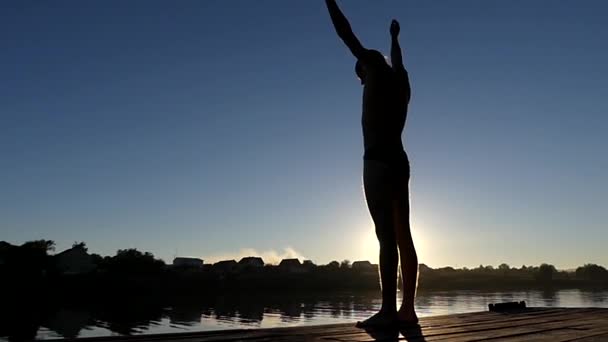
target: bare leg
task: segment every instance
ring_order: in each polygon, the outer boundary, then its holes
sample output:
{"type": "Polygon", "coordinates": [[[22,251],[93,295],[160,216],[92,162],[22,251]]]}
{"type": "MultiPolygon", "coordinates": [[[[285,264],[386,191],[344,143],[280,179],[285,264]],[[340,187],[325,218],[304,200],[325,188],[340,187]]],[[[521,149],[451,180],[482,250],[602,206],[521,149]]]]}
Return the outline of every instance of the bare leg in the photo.
{"type": "Polygon", "coordinates": [[[367,204],[375,226],[376,234],[380,244],[380,272],[382,296],[382,306],[380,312],[357,325],[361,327],[375,327],[388,326],[394,324],[396,319],[396,296],[398,255],[397,242],[395,234],[393,204],[392,187],[389,166],[382,162],[370,161],[365,161],[364,172],[364,185],[367,204]]]}
{"type": "Polygon", "coordinates": [[[398,319],[400,323],[411,324],[416,324],[418,320],[414,307],[414,302],[417,284],[418,270],[418,260],[411,233],[410,220],[409,185],[409,171],[399,182],[399,192],[394,203],[395,207],[396,236],[400,257],[402,281],[402,290],[403,300],[400,308],[398,312],[398,319]]]}

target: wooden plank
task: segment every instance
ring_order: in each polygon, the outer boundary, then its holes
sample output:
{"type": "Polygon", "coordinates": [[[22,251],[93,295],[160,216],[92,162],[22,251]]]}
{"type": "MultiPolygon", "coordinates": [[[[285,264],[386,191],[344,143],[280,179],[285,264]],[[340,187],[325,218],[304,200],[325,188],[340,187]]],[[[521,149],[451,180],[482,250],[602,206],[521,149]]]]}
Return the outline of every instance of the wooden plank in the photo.
{"type": "MultiPolygon", "coordinates": [[[[466,329],[462,331],[450,332],[442,331],[440,335],[435,332],[428,334],[425,330],[424,335],[427,341],[472,341],[488,339],[501,339],[507,341],[519,340],[524,341],[530,340],[530,336],[575,336],[588,329],[582,326],[585,322],[573,316],[566,320],[541,321],[521,322],[518,324],[508,321],[481,329],[477,328],[470,329],[466,329]]],[[[603,320],[604,325],[608,321],[608,318],[603,320]]],[[[550,338],[545,340],[553,341],[554,339],[550,338]]]]}
{"type": "Polygon", "coordinates": [[[452,342],[485,340],[489,339],[508,342],[534,341],[591,341],[600,340],[608,336],[608,309],[581,308],[577,309],[549,308],[533,308],[515,313],[482,312],[421,318],[421,329],[368,332],[355,327],[354,323],[265,329],[241,329],[222,331],[112,337],[99,337],[70,340],[66,339],[61,341],[96,342],[141,342],[145,341],[202,342],[248,341],[252,342],[273,341],[315,341],[319,342],[342,341],[396,341],[397,339],[405,341],[435,341],[452,342]]]}
{"type": "MultiPolygon", "coordinates": [[[[598,342],[602,341],[603,342],[608,341],[608,333],[604,334],[602,334],[590,337],[576,338],[568,341],[579,342],[598,342]]],[[[566,341],[562,341],[562,342],[566,342],[566,341]]]]}
{"type": "Polygon", "coordinates": [[[434,329],[429,330],[430,333],[439,333],[443,334],[450,333],[456,333],[462,331],[470,332],[501,329],[506,328],[511,328],[509,329],[525,326],[537,326],[546,323],[553,323],[557,322],[563,324],[568,321],[575,322],[579,322],[581,317],[585,317],[585,314],[578,314],[562,315],[553,315],[549,317],[538,316],[533,318],[518,317],[516,318],[505,317],[501,320],[497,320],[482,322],[478,324],[473,324],[450,326],[439,326],[434,329]]]}
{"type": "MultiPolygon", "coordinates": [[[[538,337],[538,340],[549,341],[556,341],[560,338],[570,338],[584,334],[598,334],[596,330],[598,326],[608,326],[608,316],[594,321],[588,319],[547,322],[530,325],[497,326],[492,329],[481,331],[472,331],[455,335],[455,337],[439,338],[436,340],[453,341],[465,340],[470,341],[488,339],[492,339],[506,341],[528,341],[538,337]],[[595,323],[593,328],[589,328],[589,323],[595,323]]],[[[425,334],[426,341],[432,341],[437,339],[425,334]]]]}
{"type": "Polygon", "coordinates": [[[436,322],[429,324],[427,320],[422,320],[421,325],[425,328],[436,327],[438,326],[443,328],[462,327],[473,327],[479,325],[485,325],[495,323],[503,323],[507,320],[513,324],[516,324],[521,321],[535,323],[546,320],[550,320],[563,319],[565,314],[571,315],[579,313],[588,314],[590,313],[589,309],[576,310],[561,310],[553,310],[542,313],[537,312],[508,314],[498,313],[490,313],[490,315],[486,315],[481,319],[477,319],[474,317],[470,317],[469,319],[456,321],[452,320],[436,322]]]}
{"type": "Polygon", "coordinates": [[[495,341],[512,342],[525,342],[529,341],[534,342],[550,341],[559,342],[582,341],[608,341],[608,322],[602,321],[603,327],[596,326],[595,328],[590,329],[563,331],[556,331],[550,334],[530,334],[516,338],[510,337],[512,338],[499,339],[495,341]]]}
{"type": "MultiPolygon", "coordinates": [[[[442,340],[447,341],[472,340],[479,339],[510,337],[514,338],[521,335],[538,334],[553,334],[567,329],[571,337],[573,332],[578,332],[583,328],[576,328],[587,321],[581,319],[587,317],[586,313],[578,313],[565,315],[564,312],[559,316],[545,317],[540,316],[533,319],[527,319],[507,320],[486,322],[482,324],[463,326],[451,326],[447,328],[439,326],[435,328],[423,328],[423,332],[424,338],[428,341],[442,340]]],[[[343,334],[328,336],[337,340],[349,340],[364,341],[373,340],[368,336],[364,336],[360,333],[343,334]]],[[[415,338],[420,337],[420,335],[410,335],[405,337],[415,338]]],[[[608,316],[601,321],[608,322],[608,316]]]]}
{"type": "MultiPolygon", "coordinates": [[[[551,335],[547,334],[531,334],[526,336],[519,339],[513,339],[504,340],[509,342],[516,341],[514,342],[523,341],[554,341],[558,342],[577,341],[582,339],[593,338],[596,336],[603,336],[608,335],[608,329],[596,327],[591,329],[575,330],[555,332],[551,335]]],[[[601,323],[605,325],[608,323],[604,321],[601,323]]],[[[604,340],[608,341],[608,339],[604,340]]]]}

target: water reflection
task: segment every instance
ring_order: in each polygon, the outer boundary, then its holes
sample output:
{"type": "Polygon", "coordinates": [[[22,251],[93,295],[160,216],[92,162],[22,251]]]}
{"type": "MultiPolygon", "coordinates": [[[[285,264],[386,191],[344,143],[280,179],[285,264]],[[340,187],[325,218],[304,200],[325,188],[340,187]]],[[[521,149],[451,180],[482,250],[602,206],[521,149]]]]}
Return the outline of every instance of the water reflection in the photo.
{"type": "Polygon", "coordinates": [[[90,311],[79,309],[59,308],[53,315],[48,318],[44,324],[48,329],[54,331],[58,335],[67,338],[75,338],[79,336],[81,330],[96,324],[90,311]]]}
{"type": "MultiPolygon", "coordinates": [[[[142,300],[105,300],[58,305],[35,301],[24,303],[4,305],[0,313],[0,340],[15,341],[63,337],[68,338],[95,336],[106,336],[111,334],[128,335],[241,328],[262,328],[295,325],[352,322],[366,317],[378,309],[381,302],[377,294],[361,293],[319,294],[273,294],[245,296],[226,295],[213,297],[148,299],[142,300]]],[[[608,291],[544,290],[538,291],[496,292],[462,291],[438,292],[419,292],[416,305],[420,316],[436,315],[486,310],[488,303],[519,300],[526,300],[530,306],[599,307],[608,307],[608,291]]]]}

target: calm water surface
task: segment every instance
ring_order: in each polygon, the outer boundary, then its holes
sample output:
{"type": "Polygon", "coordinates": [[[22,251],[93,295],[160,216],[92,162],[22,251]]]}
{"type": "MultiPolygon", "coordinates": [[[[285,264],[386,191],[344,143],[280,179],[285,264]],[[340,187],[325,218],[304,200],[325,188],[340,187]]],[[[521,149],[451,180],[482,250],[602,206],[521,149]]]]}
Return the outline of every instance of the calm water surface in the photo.
{"type": "MultiPolygon", "coordinates": [[[[24,322],[23,317],[15,322],[5,318],[0,323],[0,340],[5,341],[31,338],[44,339],[121,335],[151,334],[243,328],[264,328],[324,324],[352,322],[366,318],[380,308],[380,299],[377,294],[343,293],[322,295],[243,295],[184,299],[170,304],[153,304],[146,302],[94,305],[83,305],[54,308],[43,314],[32,313],[32,322],[24,322]]],[[[417,298],[417,311],[421,317],[446,314],[481,311],[486,310],[489,303],[525,300],[529,306],[560,307],[608,307],[608,291],[559,290],[553,291],[486,292],[476,291],[420,292],[417,298]]],[[[1,317],[12,317],[11,313],[4,312],[1,317]]]]}

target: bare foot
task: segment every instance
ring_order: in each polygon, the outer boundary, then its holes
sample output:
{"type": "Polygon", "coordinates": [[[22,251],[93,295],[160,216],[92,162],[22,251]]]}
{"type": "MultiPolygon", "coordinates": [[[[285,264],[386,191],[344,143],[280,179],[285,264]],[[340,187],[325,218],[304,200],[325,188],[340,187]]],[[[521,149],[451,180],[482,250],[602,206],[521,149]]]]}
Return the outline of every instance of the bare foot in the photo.
{"type": "Polygon", "coordinates": [[[365,329],[370,328],[386,328],[395,326],[397,322],[397,317],[395,312],[390,312],[381,310],[381,311],[375,314],[366,320],[362,321],[356,323],[356,327],[365,329]]]}
{"type": "Polygon", "coordinates": [[[401,326],[413,326],[418,325],[419,320],[413,308],[411,309],[407,309],[401,308],[397,313],[397,321],[400,327],[401,326]]]}

